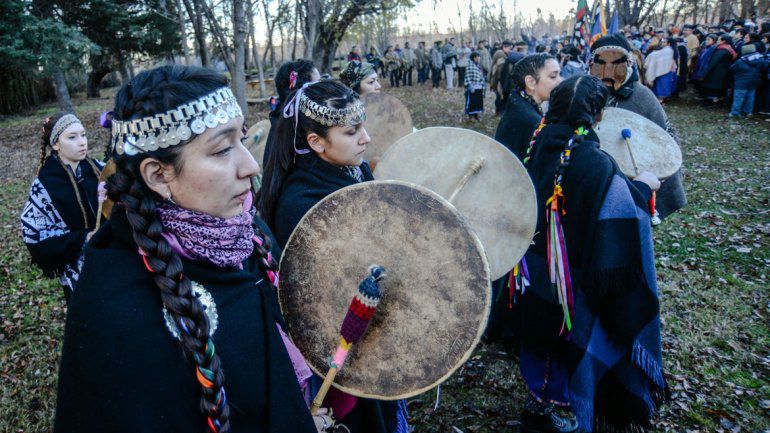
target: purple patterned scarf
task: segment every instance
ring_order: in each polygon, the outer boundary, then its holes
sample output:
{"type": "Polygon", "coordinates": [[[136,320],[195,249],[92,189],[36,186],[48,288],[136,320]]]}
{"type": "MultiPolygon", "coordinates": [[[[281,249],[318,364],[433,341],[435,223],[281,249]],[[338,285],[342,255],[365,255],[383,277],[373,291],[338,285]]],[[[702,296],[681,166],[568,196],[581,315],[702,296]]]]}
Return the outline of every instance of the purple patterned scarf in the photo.
{"type": "Polygon", "coordinates": [[[162,235],[170,244],[175,251],[185,258],[207,262],[220,267],[241,267],[241,263],[252,254],[254,246],[252,238],[256,235],[252,225],[256,211],[252,205],[252,200],[248,198],[244,204],[244,212],[237,216],[226,219],[212,216],[201,212],[185,209],[170,203],[164,202],[157,207],[164,229],[162,235]]]}

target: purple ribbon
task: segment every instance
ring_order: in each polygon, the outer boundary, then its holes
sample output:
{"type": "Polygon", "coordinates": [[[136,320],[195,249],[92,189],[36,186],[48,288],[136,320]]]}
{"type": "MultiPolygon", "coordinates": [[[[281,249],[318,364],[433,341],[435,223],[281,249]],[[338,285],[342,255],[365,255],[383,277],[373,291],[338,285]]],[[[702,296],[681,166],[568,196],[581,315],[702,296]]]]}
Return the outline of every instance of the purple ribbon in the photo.
{"type": "Polygon", "coordinates": [[[107,112],[103,112],[100,116],[100,125],[105,128],[111,128],[112,124],[112,115],[113,115],[112,111],[105,111],[107,112]]]}
{"type": "Polygon", "coordinates": [[[305,89],[311,85],[316,83],[315,81],[304,84],[300,89],[296,91],[293,97],[286,104],[283,111],[283,118],[294,118],[294,139],[293,143],[294,151],[298,154],[305,154],[310,153],[311,149],[297,149],[296,143],[299,115],[299,107],[301,96],[304,92],[305,89]]]}

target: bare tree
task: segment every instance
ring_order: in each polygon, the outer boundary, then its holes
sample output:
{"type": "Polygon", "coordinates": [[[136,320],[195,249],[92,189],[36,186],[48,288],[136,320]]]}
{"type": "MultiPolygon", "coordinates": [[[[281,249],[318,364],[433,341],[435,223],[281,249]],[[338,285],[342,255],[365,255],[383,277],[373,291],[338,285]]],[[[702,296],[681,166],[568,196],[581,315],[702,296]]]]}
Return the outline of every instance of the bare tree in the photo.
{"type": "Polygon", "coordinates": [[[182,0],[184,6],[191,23],[192,23],[196,44],[198,48],[198,54],[201,60],[201,64],[204,68],[209,66],[209,58],[208,49],[206,43],[205,31],[203,23],[204,17],[201,5],[204,0],[182,0]]]}
{"type": "Polygon", "coordinates": [[[187,44],[187,40],[186,23],[184,17],[184,12],[181,0],[176,0],[177,17],[179,22],[180,28],[180,40],[184,58],[185,65],[190,65],[190,58],[189,49],[187,44]]]}
{"type": "Polygon", "coordinates": [[[246,99],[246,92],[245,69],[247,29],[248,25],[246,21],[245,4],[246,0],[233,0],[233,13],[232,17],[233,33],[234,65],[230,70],[232,79],[231,86],[245,117],[248,113],[248,105],[246,99]]]}
{"type": "Polygon", "coordinates": [[[312,59],[318,68],[324,72],[330,72],[333,59],[340,42],[345,35],[349,27],[359,18],[363,16],[382,13],[400,6],[412,6],[412,2],[408,0],[298,0],[302,9],[303,27],[303,34],[306,46],[305,56],[312,59]]]}

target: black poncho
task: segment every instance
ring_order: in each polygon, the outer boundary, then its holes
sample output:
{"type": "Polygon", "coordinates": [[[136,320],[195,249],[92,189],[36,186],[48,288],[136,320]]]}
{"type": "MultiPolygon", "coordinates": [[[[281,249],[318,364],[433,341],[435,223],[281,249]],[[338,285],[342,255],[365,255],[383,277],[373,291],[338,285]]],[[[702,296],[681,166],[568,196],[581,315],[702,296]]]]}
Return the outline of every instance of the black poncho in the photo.
{"type": "MultiPolygon", "coordinates": [[[[199,408],[200,386],[195,376],[194,363],[184,358],[180,342],[170,333],[163,315],[159,291],[140,259],[124,212],[117,208],[111,218],[92,239],[85,251],[85,263],[77,289],[70,303],[65,332],[60,370],[55,432],[64,433],[208,432],[206,421],[199,408]]],[[[255,255],[243,262],[244,269],[218,268],[206,263],[183,260],[185,274],[194,282],[203,286],[213,297],[218,315],[217,326],[213,338],[224,368],[227,397],[230,406],[232,432],[316,432],[314,424],[303,398],[290,360],[276,325],[283,322],[274,293],[266,281],[265,273],[255,255]]]]}

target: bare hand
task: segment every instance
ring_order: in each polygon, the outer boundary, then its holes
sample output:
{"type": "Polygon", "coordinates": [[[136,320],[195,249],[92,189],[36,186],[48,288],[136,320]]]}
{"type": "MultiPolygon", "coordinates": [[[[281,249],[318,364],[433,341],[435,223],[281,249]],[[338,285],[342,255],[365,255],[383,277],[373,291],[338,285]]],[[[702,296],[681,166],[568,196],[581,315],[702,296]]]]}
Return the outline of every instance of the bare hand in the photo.
{"type": "Polygon", "coordinates": [[[326,408],[320,408],[313,418],[316,428],[319,433],[324,433],[330,430],[334,425],[334,420],[331,413],[330,409],[326,408]]]}
{"type": "Polygon", "coordinates": [[[655,175],[648,171],[643,171],[637,176],[632,180],[637,181],[644,183],[649,186],[651,190],[656,191],[660,189],[661,183],[659,179],[655,175]]]}

